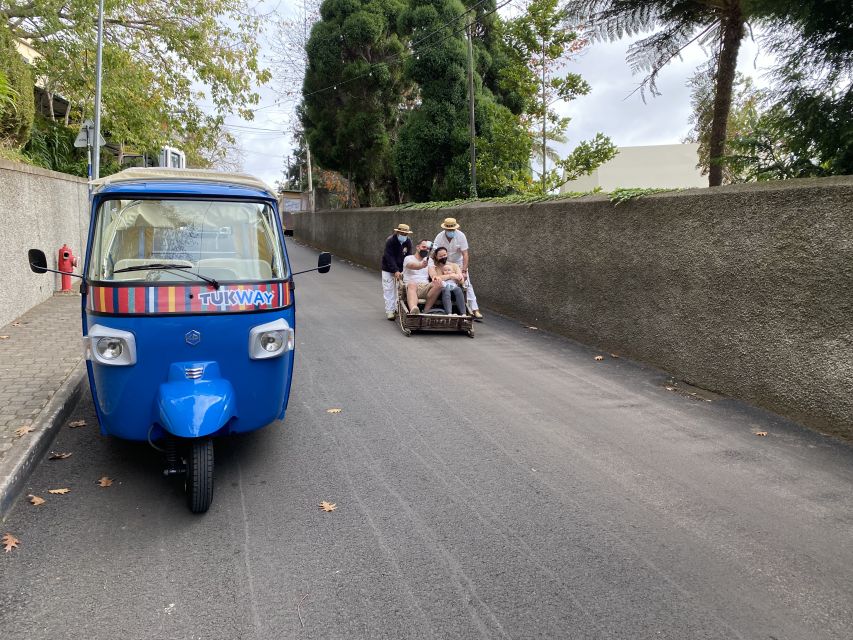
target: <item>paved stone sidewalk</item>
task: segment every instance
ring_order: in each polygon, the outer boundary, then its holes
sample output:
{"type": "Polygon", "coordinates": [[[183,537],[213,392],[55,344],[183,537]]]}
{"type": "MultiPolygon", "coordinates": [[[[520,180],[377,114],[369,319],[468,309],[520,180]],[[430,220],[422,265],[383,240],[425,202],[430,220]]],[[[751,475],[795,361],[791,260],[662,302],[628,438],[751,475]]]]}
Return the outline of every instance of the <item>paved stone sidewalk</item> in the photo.
{"type": "Polygon", "coordinates": [[[69,385],[79,386],[82,356],[80,298],[78,294],[55,294],[52,298],[30,310],[13,322],[0,328],[0,517],[5,512],[12,474],[20,475],[22,463],[27,464],[47,446],[53,435],[54,422],[62,417],[62,407],[52,406],[61,400],[56,395],[69,396],[69,385]],[[34,430],[26,433],[15,432],[24,426],[34,430]]]}

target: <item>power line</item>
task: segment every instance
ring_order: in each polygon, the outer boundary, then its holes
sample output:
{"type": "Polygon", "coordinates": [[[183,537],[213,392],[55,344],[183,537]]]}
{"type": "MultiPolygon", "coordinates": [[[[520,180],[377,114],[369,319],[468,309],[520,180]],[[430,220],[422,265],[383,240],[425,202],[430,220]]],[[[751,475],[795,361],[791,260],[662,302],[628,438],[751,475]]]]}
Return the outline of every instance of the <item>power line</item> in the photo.
{"type": "Polygon", "coordinates": [[[249,125],[231,124],[226,123],[221,126],[228,128],[235,129],[243,131],[253,131],[269,133],[285,134],[287,132],[283,129],[276,129],[264,128],[248,126],[249,125]]]}

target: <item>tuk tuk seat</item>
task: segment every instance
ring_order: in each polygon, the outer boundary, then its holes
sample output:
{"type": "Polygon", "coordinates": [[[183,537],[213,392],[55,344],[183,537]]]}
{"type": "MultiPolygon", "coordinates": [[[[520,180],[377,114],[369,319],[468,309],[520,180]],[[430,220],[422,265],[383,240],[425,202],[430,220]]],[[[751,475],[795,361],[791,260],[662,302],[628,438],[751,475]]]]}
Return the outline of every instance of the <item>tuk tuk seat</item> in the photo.
{"type": "Polygon", "coordinates": [[[212,269],[226,269],[237,275],[230,279],[253,280],[272,280],[272,272],[270,263],[264,260],[259,259],[227,258],[207,258],[199,261],[198,266],[201,272],[207,274],[212,269]]]}

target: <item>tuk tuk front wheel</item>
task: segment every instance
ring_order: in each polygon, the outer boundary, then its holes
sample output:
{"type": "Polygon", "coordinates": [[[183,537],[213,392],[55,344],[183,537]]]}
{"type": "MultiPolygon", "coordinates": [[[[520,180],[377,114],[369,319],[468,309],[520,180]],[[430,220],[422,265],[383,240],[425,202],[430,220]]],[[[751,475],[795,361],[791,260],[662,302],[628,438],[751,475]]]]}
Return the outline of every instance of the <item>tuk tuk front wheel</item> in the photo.
{"type": "Polygon", "coordinates": [[[207,511],[212,503],[213,488],[214,455],[213,442],[210,438],[191,442],[187,463],[187,471],[185,487],[189,509],[194,513],[203,513],[207,511]]]}

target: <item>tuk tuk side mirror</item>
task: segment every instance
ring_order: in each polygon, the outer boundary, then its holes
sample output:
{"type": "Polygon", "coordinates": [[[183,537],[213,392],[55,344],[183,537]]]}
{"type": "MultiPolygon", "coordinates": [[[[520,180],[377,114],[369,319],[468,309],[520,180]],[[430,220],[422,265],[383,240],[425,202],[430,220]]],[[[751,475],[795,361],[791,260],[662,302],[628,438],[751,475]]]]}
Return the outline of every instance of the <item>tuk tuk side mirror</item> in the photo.
{"type": "Polygon", "coordinates": [[[331,267],[332,257],[331,253],[327,252],[323,252],[319,254],[318,263],[318,273],[325,273],[329,272],[331,267]]]}
{"type": "Polygon", "coordinates": [[[37,274],[43,274],[47,272],[47,262],[45,254],[42,250],[36,249],[30,249],[28,252],[28,261],[32,271],[37,274]]]}

